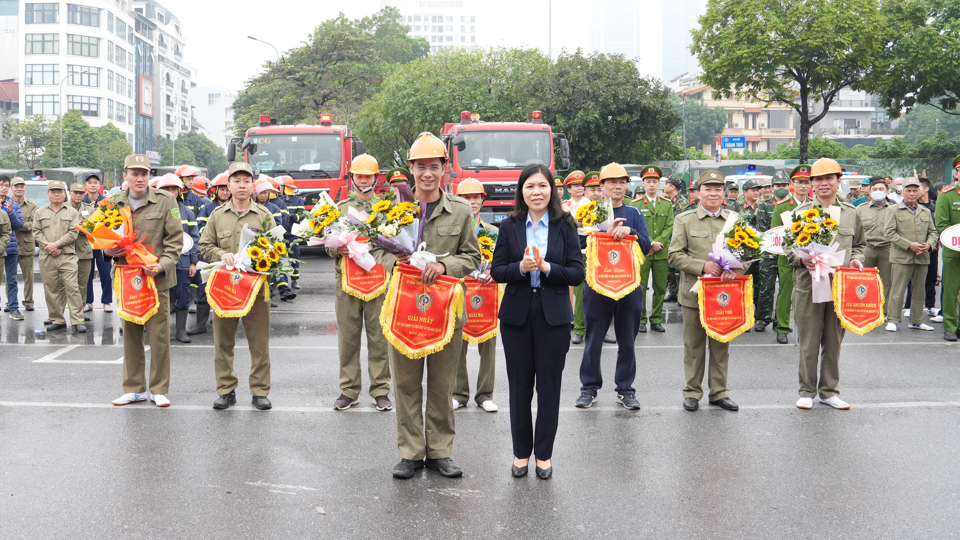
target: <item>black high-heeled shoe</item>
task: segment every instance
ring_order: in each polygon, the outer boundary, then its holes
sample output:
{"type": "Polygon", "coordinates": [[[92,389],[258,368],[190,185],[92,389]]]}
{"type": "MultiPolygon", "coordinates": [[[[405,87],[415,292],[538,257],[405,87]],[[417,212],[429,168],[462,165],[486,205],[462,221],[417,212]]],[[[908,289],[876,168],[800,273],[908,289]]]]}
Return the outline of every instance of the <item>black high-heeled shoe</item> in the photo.
{"type": "Polygon", "coordinates": [[[536,474],[539,478],[544,480],[548,479],[552,477],[552,464],[549,468],[543,469],[538,466],[536,468],[536,474]]]}
{"type": "Polygon", "coordinates": [[[520,478],[525,477],[528,473],[528,466],[521,467],[515,466],[517,465],[512,465],[512,476],[515,478],[520,478]]]}

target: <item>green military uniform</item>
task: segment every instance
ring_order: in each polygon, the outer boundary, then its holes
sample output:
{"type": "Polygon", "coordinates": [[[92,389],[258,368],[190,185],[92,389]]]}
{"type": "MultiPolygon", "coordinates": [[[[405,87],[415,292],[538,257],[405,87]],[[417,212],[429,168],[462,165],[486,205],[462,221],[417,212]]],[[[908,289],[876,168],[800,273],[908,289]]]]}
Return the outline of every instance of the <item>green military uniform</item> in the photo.
{"type": "MultiPolygon", "coordinates": [[[[674,223],[674,211],[673,204],[669,199],[662,197],[652,199],[644,195],[631,203],[639,209],[645,220],[651,242],[660,242],[664,246],[659,252],[646,254],[645,260],[641,268],[641,286],[644,291],[645,299],[651,272],[652,270],[653,292],[652,306],[649,319],[651,324],[657,324],[662,323],[662,311],[668,276],[668,254],[674,223]]],[[[644,305],[641,320],[641,325],[647,323],[647,309],[644,305]]]]}
{"type": "MultiPolygon", "coordinates": [[[[408,460],[450,458],[456,429],[452,403],[452,394],[463,341],[462,328],[465,321],[459,314],[454,333],[449,344],[438,352],[419,359],[409,358],[389,345],[389,352],[396,405],[399,455],[408,460]],[[423,380],[425,364],[427,369],[426,429],[424,429],[424,389],[423,380]]],[[[438,262],[445,265],[445,275],[462,278],[478,268],[480,261],[480,250],[469,203],[459,197],[441,192],[439,202],[430,215],[425,217],[422,238],[428,252],[438,255],[449,254],[438,258],[438,262]]]]}
{"type": "MultiPolygon", "coordinates": [[[[134,210],[131,205],[129,188],[110,198],[118,210],[126,206],[131,207],[136,240],[151,248],[163,270],[154,280],[159,300],[158,312],[141,325],[126,320],[122,321],[124,354],[123,373],[123,388],[125,393],[143,393],[148,389],[144,374],[146,362],[143,340],[146,331],[151,351],[149,390],[154,395],[166,395],[169,390],[170,366],[170,304],[169,291],[176,283],[176,268],[184,243],[179,207],[176,198],[166,191],[148,188],[144,198],[134,210]]],[[[133,154],[125,159],[125,169],[150,167],[146,156],[133,154]]],[[[115,261],[119,265],[128,264],[124,256],[115,261]]]]}
{"type": "MultiPolygon", "coordinates": [[[[956,334],[958,327],[958,296],[960,296],[960,252],[950,249],[946,247],[940,250],[942,257],[942,312],[944,319],[944,334],[956,334]]],[[[953,225],[960,224],[960,186],[946,193],[942,193],[938,196],[935,214],[935,223],[938,230],[943,231],[953,225]]],[[[954,164],[959,160],[955,159],[954,164]]]]}
{"type": "MultiPolygon", "coordinates": [[[[891,243],[889,256],[892,282],[886,306],[886,321],[899,323],[902,318],[902,308],[908,283],[914,283],[914,293],[911,300],[910,323],[918,325],[923,323],[924,294],[923,289],[930,262],[930,252],[918,255],[909,249],[910,242],[916,242],[929,244],[931,251],[936,249],[939,236],[930,210],[919,203],[912,209],[901,202],[889,210],[885,215],[884,234],[891,243]]],[[[908,185],[920,186],[919,181],[909,178],[904,184],[905,189],[908,185]]]]}
{"type": "MultiPolygon", "coordinates": [[[[779,287],[776,303],[776,310],[775,333],[780,334],[788,334],[792,332],[790,324],[790,317],[793,288],[793,269],[785,255],[778,255],[777,260],[779,287]]],[[[784,225],[782,217],[782,213],[791,212],[804,203],[792,197],[787,201],[779,204],[774,207],[770,228],[776,228],[784,225]]],[[[790,178],[800,177],[809,178],[811,166],[804,164],[796,167],[791,171],[790,178]]]]}
{"type": "MultiPolygon", "coordinates": [[[[338,326],[337,333],[340,368],[339,373],[339,384],[342,394],[354,401],[358,399],[362,389],[361,336],[365,327],[366,331],[368,370],[370,381],[369,392],[371,397],[375,398],[388,395],[391,385],[391,376],[388,355],[388,344],[383,334],[379,319],[386,292],[371,300],[365,301],[343,291],[341,264],[342,259],[335,248],[327,248],[327,254],[333,258],[336,277],[335,296],[335,310],[338,326]]],[[[370,243],[370,255],[389,272],[396,264],[396,257],[370,243]]],[[[347,199],[338,204],[341,215],[346,216],[350,208],[364,210],[364,206],[351,199],[347,199]]]]}
{"type": "Polygon", "coordinates": [[[883,287],[884,296],[889,306],[892,280],[890,255],[891,249],[891,243],[884,231],[887,215],[895,209],[896,205],[885,199],[878,205],[872,202],[867,202],[856,207],[863,225],[867,244],[864,254],[864,266],[878,269],[883,287]]]}
{"type": "MultiPolygon", "coordinates": [[[[56,210],[52,205],[46,205],[37,209],[34,215],[33,235],[40,247],[39,265],[48,309],[48,318],[55,324],[65,324],[64,305],[60,303],[60,298],[65,298],[70,311],[71,324],[76,327],[84,322],[82,310],[83,306],[77,279],[78,268],[75,248],[78,232],[74,225],[80,224],[79,214],[67,201],[56,210]],[[63,252],[57,256],[50,255],[43,247],[48,243],[54,243],[63,252]]],[[[66,185],[60,181],[49,181],[47,190],[62,189],[66,193],[66,185]]]]}
{"type": "MultiPolygon", "coordinates": [[[[268,396],[271,388],[271,367],[269,347],[270,327],[270,302],[259,292],[250,311],[242,318],[221,318],[214,313],[212,322],[215,341],[214,363],[218,395],[222,396],[232,392],[238,387],[238,378],[234,369],[234,356],[238,326],[242,319],[251,358],[251,369],[249,377],[249,385],[252,397],[268,396]]],[[[237,253],[240,248],[240,233],[245,225],[255,231],[263,232],[264,222],[268,221],[267,230],[272,229],[276,224],[270,211],[252,200],[246,211],[237,211],[232,200],[220,206],[211,214],[200,239],[199,248],[205,260],[216,262],[226,253],[237,253]]]]}
{"type": "MultiPolygon", "coordinates": [[[[18,262],[23,278],[23,305],[29,311],[33,311],[34,301],[33,297],[34,287],[34,274],[33,263],[37,248],[33,233],[34,215],[38,207],[34,202],[24,197],[23,201],[16,201],[20,206],[24,226],[15,231],[19,251],[18,262]]],[[[25,184],[24,179],[17,177],[12,180],[11,186],[25,184]]]]}
{"type": "MultiPolygon", "coordinates": [[[[583,282],[574,288],[574,325],[573,334],[578,337],[573,341],[582,343],[582,339],[585,335],[585,315],[583,309],[583,282]]],[[[599,171],[590,171],[584,176],[584,187],[595,187],[599,185],[599,171]]],[[[586,266],[586,256],[584,253],[581,258],[586,266]]]]}
{"type": "MultiPolygon", "coordinates": [[[[793,253],[791,248],[785,248],[788,260],[793,268],[794,287],[792,300],[795,318],[800,329],[799,396],[806,398],[820,397],[824,399],[839,395],[839,355],[845,331],[835,313],[833,302],[814,303],[812,296],[812,277],[800,258],[793,253]]],[[[839,250],[845,252],[844,267],[848,266],[851,259],[863,260],[863,251],[866,245],[863,227],[859,215],[850,203],[838,203],[834,204],[842,209],[834,241],[840,245],[839,250]]],[[[814,199],[796,207],[795,216],[820,204],[814,199]]]]}
{"type": "MultiPolygon", "coordinates": [[[[667,182],[671,183],[677,188],[678,194],[669,201],[672,203],[674,218],[681,213],[686,210],[689,205],[688,201],[683,195],[679,194],[679,190],[683,187],[680,181],[674,178],[668,178],[667,182]]],[[[672,266],[668,266],[667,296],[672,300],[677,299],[678,295],[679,280],[680,272],[672,266]]]]}
{"type": "MultiPolygon", "coordinates": [[[[85,234],[79,233],[77,238],[75,249],[78,260],[78,290],[81,291],[81,301],[85,297],[86,287],[92,270],[93,254],[93,250],[85,234]]],[[[68,204],[79,213],[81,222],[91,216],[94,211],[94,206],[83,202],[79,205],[74,205],[69,200],[64,204],[68,204]]],[[[85,192],[84,185],[78,183],[71,186],[71,192],[79,189],[85,192]]],[[[59,304],[62,306],[67,299],[62,295],[59,304]]]]}
{"type": "MultiPolygon", "coordinates": [[[[694,210],[684,212],[675,219],[669,250],[669,262],[681,272],[679,302],[682,308],[684,335],[684,367],[686,382],[683,392],[684,398],[700,399],[703,395],[702,383],[706,365],[706,350],[709,341],[710,356],[709,377],[709,400],[714,401],[729,397],[727,382],[729,351],[729,343],[723,343],[708,337],[700,322],[698,293],[691,290],[703,272],[704,265],[710,261],[708,255],[712,250],[712,246],[732,211],[722,207],[716,216],[711,216],[701,205],[694,210]]],[[[724,183],[722,174],[716,171],[706,171],[700,175],[699,185],[724,183]]]]}
{"type": "MultiPolygon", "coordinates": [[[[476,392],[473,399],[477,405],[481,405],[484,401],[492,400],[495,380],[495,369],[496,339],[488,339],[478,345],[480,361],[476,392]]],[[[469,342],[465,341],[461,347],[461,351],[453,393],[453,398],[461,404],[469,403],[470,394],[469,379],[466,359],[469,346],[469,342]]],[[[498,227],[487,223],[477,216],[476,221],[476,227],[498,232],[498,227]]]]}

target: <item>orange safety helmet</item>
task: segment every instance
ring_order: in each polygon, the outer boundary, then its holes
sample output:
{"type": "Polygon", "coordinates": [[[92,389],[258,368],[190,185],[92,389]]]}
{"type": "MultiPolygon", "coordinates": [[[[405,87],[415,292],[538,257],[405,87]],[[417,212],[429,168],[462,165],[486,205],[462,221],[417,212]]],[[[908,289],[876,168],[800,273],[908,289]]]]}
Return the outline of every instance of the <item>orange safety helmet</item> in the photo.
{"type": "Polygon", "coordinates": [[[456,196],[462,196],[466,194],[479,194],[485,197],[485,190],[482,184],[477,180],[473,178],[466,178],[457,185],[456,192],[456,196]]]}
{"type": "Polygon", "coordinates": [[[180,178],[173,174],[168,173],[158,178],[156,184],[155,188],[161,189],[167,187],[176,187],[183,191],[184,185],[180,178]]]}
{"type": "Polygon", "coordinates": [[[197,168],[193,166],[183,166],[178,169],[178,173],[175,175],[182,178],[185,177],[197,177],[202,175],[201,171],[197,168]]]}
{"type": "Polygon", "coordinates": [[[207,180],[204,178],[199,176],[194,178],[192,185],[192,189],[199,192],[205,192],[207,188],[207,180]]]}
{"type": "Polygon", "coordinates": [[[814,163],[811,169],[810,176],[813,177],[835,174],[841,177],[843,173],[840,164],[835,160],[828,158],[821,158],[814,163]]]}
{"type": "Polygon", "coordinates": [[[352,174],[375,175],[379,173],[379,166],[378,162],[374,157],[367,154],[362,154],[353,158],[349,172],[352,174]]]}
{"type": "Polygon", "coordinates": [[[225,172],[216,176],[211,184],[211,188],[222,187],[220,186],[227,187],[228,185],[228,178],[229,180],[228,174],[225,172]]]}
{"type": "Polygon", "coordinates": [[[441,140],[429,132],[424,132],[419,135],[410,148],[407,160],[410,162],[420,159],[439,158],[445,163],[448,159],[447,149],[441,140]]]}
{"type": "Polygon", "coordinates": [[[178,167],[175,172],[176,176],[180,177],[182,172],[191,166],[185,164],[178,167]]]}
{"type": "Polygon", "coordinates": [[[620,178],[629,178],[629,175],[623,166],[615,162],[607,165],[601,168],[599,176],[600,183],[607,179],[620,178]]]}
{"type": "Polygon", "coordinates": [[[154,188],[156,188],[159,181],[160,177],[153,177],[149,182],[149,187],[154,188]]]}
{"type": "Polygon", "coordinates": [[[256,182],[254,189],[254,193],[257,195],[265,191],[271,191],[278,192],[277,188],[272,182],[264,180],[256,182]]]}

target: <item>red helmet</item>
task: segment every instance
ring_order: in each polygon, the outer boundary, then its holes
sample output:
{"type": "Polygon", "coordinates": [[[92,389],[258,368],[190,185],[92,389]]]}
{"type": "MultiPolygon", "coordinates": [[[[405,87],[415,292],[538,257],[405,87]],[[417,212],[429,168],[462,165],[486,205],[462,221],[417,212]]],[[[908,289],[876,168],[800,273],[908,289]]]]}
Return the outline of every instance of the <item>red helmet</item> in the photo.
{"type": "Polygon", "coordinates": [[[191,166],[189,165],[182,165],[177,168],[175,173],[178,177],[182,176],[182,172],[189,167],[191,166]]]}
{"type": "Polygon", "coordinates": [[[191,188],[195,190],[201,192],[205,192],[207,188],[207,179],[199,176],[194,178],[191,188]]]}
{"type": "Polygon", "coordinates": [[[228,185],[228,181],[229,177],[228,177],[227,173],[221,173],[215,177],[211,185],[211,188],[222,187],[220,186],[227,187],[228,185]]]}
{"type": "Polygon", "coordinates": [[[156,188],[161,189],[167,187],[176,187],[183,191],[184,185],[182,181],[177,176],[173,174],[168,173],[156,179],[156,188]]]}
{"type": "Polygon", "coordinates": [[[153,177],[149,182],[149,187],[154,188],[156,188],[159,181],[160,177],[153,177]]]}

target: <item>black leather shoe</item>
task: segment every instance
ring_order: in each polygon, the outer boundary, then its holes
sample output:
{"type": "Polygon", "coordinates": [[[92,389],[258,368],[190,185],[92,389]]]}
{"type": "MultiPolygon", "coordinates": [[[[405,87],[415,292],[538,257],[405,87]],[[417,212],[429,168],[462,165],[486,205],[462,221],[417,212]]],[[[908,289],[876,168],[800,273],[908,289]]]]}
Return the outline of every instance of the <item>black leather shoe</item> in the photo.
{"type": "Polygon", "coordinates": [[[584,341],[584,336],[579,335],[577,334],[573,334],[571,339],[571,343],[574,344],[582,344],[584,341]]]}
{"type": "Polygon", "coordinates": [[[84,316],[84,320],[85,322],[89,322],[91,320],[89,316],[85,315],[84,316]]]}
{"type": "Polygon", "coordinates": [[[252,396],[252,402],[253,406],[259,410],[268,410],[272,408],[272,404],[269,399],[265,396],[252,396]]]}
{"type": "Polygon", "coordinates": [[[552,478],[552,466],[545,469],[543,469],[538,466],[535,469],[537,477],[544,480],[552,478]]]}
{"type": "Polygon", "coordinates": [[[768,323],[760,322],[756,322],[754,327],[754,331],[757,332],[764,332],[766,328],[767,324],[768,323]]]}
{"type": "Polygon", "coordinates": [[[528,473],[528,466],[519,467],[515,465],[512,465],[512,476],[515,478],[520,478],[525,477],[528,473]]]}
{"type": "Polygon", "coordinates": [[[958,338],[957,333],[949,332],[945,332],[944,335],[944,340],[950,342],[954,342],[958,341],[958,338]]]}
{"type": "Polygon", "coordinates": [[[412,461],[414,460],[401,459],[401,460],[394,468],[392,472],[393,476],[398,479],[408,479],[412,478],[417,470],[423,469],[424,465],[423,460],[412,461]]]}
{"type": "Polygon", "coordinates": [[[74,331],[77,333],[86,333],[87,329],[85,325],[83,324],[79,324],[74,326],[74,331]]]}
{"type": "Polygon", "coordinates": [[[231,406],[236,404],[236,397],[235,392],[231,392],[224,395],[220,395],[215,401],[213,405],[213,409],[218,410],[225,410],[231,406]]]}
{"type": "Polygon", "coordinates": [[[291,289],[286,289],[280,293],[281,300],[286,301],[291,301],[295,299],[298,295],[291,289]]]}
{"type": "Polygon", "coordinates": [[[43,322],[44,325],[48,326],[54,323],[52,321],[51,319],[45,319],[43,322]]]}
{"type": "Polygon", "coordinates": [[[731,411],[739,411],[739,406],[729,398],[720,398],[722,399],[708,402],[712,405],[714,405],[726,410],[731,411]]]}
{"type": "Polygon", "coordinates": [[[66,324],[59,323],[55,324],[52,323],[46,326],[46,330],[49,332],[55,331],[62,330],[66,328],[66,324]]]}
{"type": "Polygon", "coordinates": [[[461,477],[463,473],[461,468],[455,464],[451,458],[445,458],[433,459],[427,458],[424,465],[429,469],[438,471],[443,476],[449,478],[454,478],[461,477]]]}
{"type": "Polygon", "coordinates": [[[697,411],[699,407],[699,402],[696,398],[688,397],[683,399],[683,408],[688,411],[697,411]]]}
{"type": "Polygon", "coordinates": [[[660,323],[651,323],[651,330],[656,332],[663,333],[666,331],[660,323]]]}
{"type": "Polygon", "coordinates": [[[640,324],[638,330],[639,333],[646,333],[647,331],[646,325],[644,324],[640,324]]]}
{"type": "Polygon", "coordinates": [[[778,344],[786,344],[788,343],[788,339],[787,334],[783,333],[778,333],[776,339],[778,344]]]}

